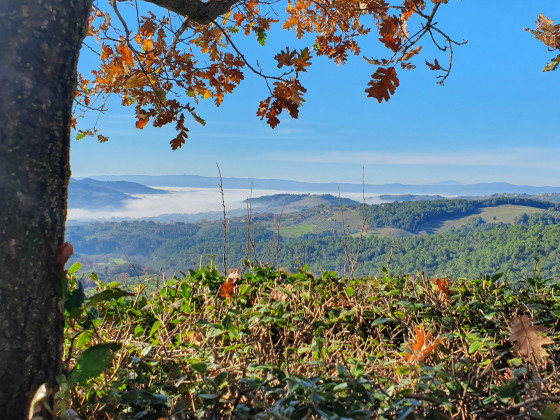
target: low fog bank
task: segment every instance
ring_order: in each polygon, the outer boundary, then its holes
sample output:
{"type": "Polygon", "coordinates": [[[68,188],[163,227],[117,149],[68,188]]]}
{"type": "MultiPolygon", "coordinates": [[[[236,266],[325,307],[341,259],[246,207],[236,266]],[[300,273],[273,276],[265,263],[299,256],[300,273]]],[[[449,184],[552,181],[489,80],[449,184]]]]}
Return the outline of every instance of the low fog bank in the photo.
{"type": "MultiPolygon", "coordinates": [[[[222,197],[218,188],[165,187],[158,187],[158,189],[166,190],[167,194],[139,194],[131,195],[134,199],[124,201],[119,209],[91,209],[69,208],[67,218],[69,222],[114,221],[145,219],[168,221],[175,215],[188,215],[188,217],[174,217],[174,220],[194,222],[203,219],[218,219],[222,217],[222,197]]],[[[251,196],[251,189],[224,189],[224,198],[227,216],[247,214],[247,203],[243,201],[251,196]]],[[[308,194],[308,191],[304,192],[269,190],[252,190],[252,198],[284,193],[295,194],[308,194]]],[[[386,201],[380,199],[378,195],[366,194],[365,200],[367,204],[378,204],[386,201]]],[[[345,193],[341,191],[341,197],[362,202],[362,193],[345,193]]],[[[253,213],[267,211],[266,207],[253,205],[253,213]]],[[[323,192],[313,192],[310,194],[323,194],[323,192]]]]}

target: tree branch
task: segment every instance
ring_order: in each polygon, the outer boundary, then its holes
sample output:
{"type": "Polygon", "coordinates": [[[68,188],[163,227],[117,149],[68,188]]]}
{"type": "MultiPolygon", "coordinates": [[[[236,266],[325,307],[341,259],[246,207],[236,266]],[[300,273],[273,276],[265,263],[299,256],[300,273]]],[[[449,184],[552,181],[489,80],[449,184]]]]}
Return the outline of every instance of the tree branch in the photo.
{"type": "Polygon", "coordinates": [[[204,2],[197,0],[144,0],[178,14],[189,18],[193,21],[201,25],[207,25],[220,16],[228,12],[236,4],[242,0],[209,0],[208,2],[204,2]]]}

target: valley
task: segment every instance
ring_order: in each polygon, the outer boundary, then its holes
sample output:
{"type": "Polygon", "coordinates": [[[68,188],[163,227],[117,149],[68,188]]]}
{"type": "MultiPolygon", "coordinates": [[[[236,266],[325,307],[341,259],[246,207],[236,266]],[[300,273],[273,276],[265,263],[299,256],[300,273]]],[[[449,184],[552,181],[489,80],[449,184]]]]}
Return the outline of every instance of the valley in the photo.
{"type": "MultiPolygon", "coordinates": [[[[486,198],[395,201],[369,205],[327,194],[283,194],[258,197],[246,203],[245,215],[226,215],[226,263],[228,267],[239,267],[244,259],[284,267],[291,272],[303,266],[318,274],[324,271],[348,272],[352,260],[358,254],[354,275],[376,275],[391,268],[399,274],[424,272],[440,276],[471,276],[508,271],[519,279],[531,275],[531,270],[549,278],[557,273],[560,261],[556,244],[560,239],[560,209],[553,203],[526,197],[499,195],[486,198]]],[[[150,220],[138,220],[68,225],[67,238],[73,244],[76,254],[71,261],[80,262],[83,272],[94,271],[103,278],[120,280],[160,273],[170,275],[179,270],[195,268],[212,260],[219,266],[223,264],[223,220],[216,219],[190,223],[180,222],[166,223],[150,220]]]]}

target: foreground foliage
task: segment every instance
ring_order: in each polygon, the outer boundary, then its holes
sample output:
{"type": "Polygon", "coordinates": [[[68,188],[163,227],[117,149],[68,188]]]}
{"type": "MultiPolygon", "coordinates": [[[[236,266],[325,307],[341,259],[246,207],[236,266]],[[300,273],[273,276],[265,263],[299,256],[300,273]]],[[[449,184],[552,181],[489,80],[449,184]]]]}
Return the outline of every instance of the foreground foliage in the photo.
{"type": "Polygon", "coordinates": [[[140,285],[136,291],[124,291],[117,283],[103,284],[93,273],[89,276],[98,290],[86,299],[74,265],[70,271],[66,301],[66,372],[56,402],[63,418],[70,407],[82,419],[154,419],[237,418],[241,419],[446,418],[557,418],[559,353],[555,341],[560,311],[560,299],[551,285],[545,289],[538,278],[514,291],[500,275],[476,280],[431,279],[421,276],[342,279],[332,272],[316,277],[302,269],[292,275],[266,266],[249,266],[244,274],[236,270],[226,280],[212,265],[165,280],[154,292],[147,292],[147,284],[140,285]]]}

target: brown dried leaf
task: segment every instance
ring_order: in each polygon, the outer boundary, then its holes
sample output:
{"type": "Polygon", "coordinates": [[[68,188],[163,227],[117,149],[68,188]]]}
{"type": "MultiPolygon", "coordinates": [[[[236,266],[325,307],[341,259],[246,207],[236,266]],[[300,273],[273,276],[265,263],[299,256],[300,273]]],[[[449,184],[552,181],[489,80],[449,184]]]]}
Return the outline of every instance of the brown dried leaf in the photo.
{"type": "Polygon", "coordinates": [[[430,68],[430,70],[434,71],[438,70],[442,70],[442,68],[438,62],[437,59],[434,59],[434,63],[432,64],[425,60],[426,65],[430,68]]]}
{"type": "Polygon", "coordinates": [[[278,62],[277,67],[280,68],[283,66],[291,66],[293,63],[297,53],[296,51],[292,51],[290,52],[289,48],[286,48],[286,51],[282,51],[274,57],[277,62],[278,62]]]}
{"type": "Polygon", "coordinates": [[[236,269],[231,272],[228,276],[226,280],[220,287],[218,291],[218,295],[223,299],[230,298],[234,295],[235,291],[235,283],[240,277],[240,270],[236,269]]]}
{"type": "Polygon", "coordinates": [[[536,22],[536,30],[531,30],[531,33],[540,41],[550,48],[555,49],[560,48],[560,25],[554,25],[554,21],[548,18],[541,14],[536,22]]]}
{"type": "Polygon", "coordinates": [[[261,118],[261,120],[266,116],[270,103],[271,97],[268,97],[268,98],[260,102],[258,108],[256,115],[261,118]]]}
{"type": "Polygon", "coordinates": [[[401,24],[396,16],[385,16],[380,25],[379,26],[379,31],[380,37],[379,39],[386,47],[396,53],[400,48],[402,43],[400,34],[401,24]]]}
{"type": "Polygon", "coordinates": [[[384,100],[388,101],[391,95],[395,93],[395,88],[399,86],[399,82],[395,68],[393,67],[387,69],[380,67],[376,71],[372,76],[372,80],[367,85],[371,87],[365,90],[369,97],[374,97],[380,104],[384,98],[384,100]]]}
{"type": "Polygon", "coordinates": [[[65,265],[68,260],[73,254],[73,248],[70,242],[65,242],[59,247],[58,252],[58,262],[63,269],[65,265]]]}
{"type": "Polygon", "coordinates": [[[439,298],[443,300],[445,300],[449,299],[451,295],[449,291],[449,287],[451,283],[451,279],[447,278],[432,278],[432,283],[439,298]]]}
{"type": "Polygon", "coordinates": [[[393,62],[391,61],[393,60],[383,59],[379,59],[381,60],[375,59],[368,59],[368,58],[364,56],[363,59],[370,64],[380,66],[385,66],[393,62]]]}
{"type": "Polygon", "coordinates": [[[524,315],[522,317],[514,316],[511,321],[510,330],[510,343],[515,344],[513,351],[529,361],[537,362],[548,356],[548,352],[541,346],[555,343],[551,338],[540,335],[546,332],[546,328],[540,325],[534,325],[535,319],[524,315]]]}

